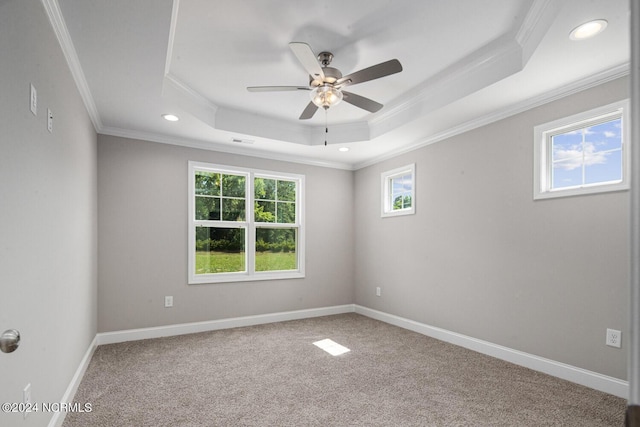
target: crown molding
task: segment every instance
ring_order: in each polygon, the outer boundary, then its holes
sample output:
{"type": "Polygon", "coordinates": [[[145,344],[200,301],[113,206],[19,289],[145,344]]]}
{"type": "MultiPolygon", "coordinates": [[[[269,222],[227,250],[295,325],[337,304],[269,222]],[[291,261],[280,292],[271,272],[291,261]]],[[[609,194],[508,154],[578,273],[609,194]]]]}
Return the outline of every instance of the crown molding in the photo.
{"type": "Polygon", "coordinates": [[[184,97],[199,105],[208,109],[215,114],[219,107],[183,81],[171,73],[167,73],[164,77],[163,92],[167,91],[167,84],[180,91],[184,97]]]}
{"type": "MultiPolygon", "coordinates": [[[[534,0],[521,21],[513,29],[424,81],[415,89],[405,93],[387,105],[383,111],[364,121],[334,125],[332,140],[340,143],[370,140],[394,130],[421,116],[426,112],[430,112],[522,70],[526,62],[522,47],[526,43],[528,51],[533,51],[552,22],[554,6],[553,0],[534,0]]],[[[179,0],[174,0],[165,67],[165,95],[181,102],[184,109],[215,129],[240,132],[258,137],[270,138],[305,145],[316,145],[324,143],[324,127],[292,123],[286,120],[220,107],[171,73],[172,52],[178,16],[179,0]],[[189,101],[196,105],[189,105],[189,101]]]]}
{"type": "Polygon", "coordinates": [[[625,63],[612,68],[519,103],[517,103],[438,133],[425,137],[405,146],[361,162],[351,163],[325,161],[259,150],[252,148],[214,142],[175,137],[159,134],[112,127],[101,128],[98,133],[107,135],[148,141],[193,148],[267,159],[337,169],[355,171],[447,139],[554,101],[628,75],[630,71],[630,63],[625,63]]]}
{"type": "Polygon", "coordinates": [[[551,0],[534,0],[523,20],[522,24],[516,33],[515,40],[522,46],[524,46],[530,38],[538,22],[544,14],[543,12],[551,2],[551,0]]]}
{"type": "Polygon", "coordinates": [[[171,17],[169,33],[165,63],[165,69],[164,73],[166,77],[166,75],[170,74],[171,59],[173,55],[173,47],[175,39],[175,35],[179,10],[179,6],[180,0],[173,0],[172,10],[171,17]]]}
{"type": "Polygon", "coordinates": [[[160,134],[113,127],[104,127],[98,133],[100,134],[172,145],[218,152],[279,161],[336,169],[347,170],[353,170],[352,165],[348,163],[320,160],[293,155],[278,153],[245,147],[239,144],[235,145],[171,136],[160,134]]]}
{"type": "Polygon", "coordinates": [[[522,47],[523,55],[523,65],[526,64],[548,30],[553,22],[561,6],[561,2],[550,0],[534,0],[515,36],[515,41],[522,47]]]}
{"type": "MultiPolygon", "coordinates": [[[[425,113],[432,111],[522,70],[522,48],[515,40],[512,34],[508,34],[492,42],[420,84],[417,89],[407,94],[387,107],[383,113],[375,116],[370,120],[332,125],[332,143],[344,143],[358,141],[368,141],[391,131],[419,117],[425,113]]],[[[280,140],[303,145],[320,145],[324,143],[324,126],[311,126],[232,109],[219,107],[207,98],[169,72],[165,77],[163,95],[181,103],[181,107],[214,129],[243,133],[254,136],[280,140]]]]}
{"type": "Polygon", "coordinates": [[[96,131],[102,128],[102,122],[87,82],[71,38],[57,0],[41,0],[60,46],[69,67],[71,73],[94,127],[96,131]]]}
{"type": "Polygon", "coordinates": [[[625,63],[612,68],[540,95],[506,107],[496,111],[430,136],[398,149],[353,165],[353,170],[358,170],[418,149],[450,138],[469,131],[501,120],[537,107],[614,80],[628,75],[630,71],[630,63],[625,63]]]}
{"type": "Polygon", "coordinates": [[[510,35],[506,35],[494,41],[422,83],[416,90],[406,95],[383,113],[375,117],[369,122],[372,128],[371,134],[373,138],[380,136],[421,116],[451,103],[468,95],[480,89],[503,79],[522,70],[523,66],[521,62],[521,48],[510,35]]]}
{"type": "MultiPolygon", "coordinates": [[[[396,128],[415,115],[410,110],[419,110],[424,114],[424,103],[433,104],[438,95],[447,92],[442,88],[460,87],[460,82],[471,81],[470,76],[477,75],[479,69],[499,64],[511,55],[520,55],[519,46],[526,45],[537,27],[551,15],[549,11],[554,3],[552,0],[535,0],[515,36],[516,45],[503,38],[488,45],[476,53],[460,61],[422,84],[420,90],[408,94],[388,108],[383,114],[377,115],[367,122],[360,122],[353,124],[343,124],[334,126],[333,140],[340,142],[351,140],[369,140],[396,128]]],[[[96,131],[104,132],[103,125],[67,28],[57,0],[41,0],[53,28],[83,101],[96,131]]],[[[170,73],[170,66],[179,8],[180,0],[173,0],[170,31],[168,40],[165,67],[165,83],[163,90],[167,92],[167,83],[175,95],[178,91],[182,106],[188,107],[189,102],[197,105],[198,112],[190,111],[210,126],[216,128],[215,119],[219,107],[186,83],[170,73]]],[[[319,126],[310,126],[304,137],[303,145],[317,145],[322,138],[319,126]]],[[[294,126],[298,130],[289,138],[282,138],[295,143],[301,143],[299,126],[294,126]]],[[[448,102],[444,101],[436,104],[444,105],[448,102]]],[[[260,131],[254,132],[259,137],[260,131]]],[[[541,25],[546,29],[547,25],[541,25]]],[[[513,36],[507,35],[507,39],[513,36]]]]}
{"type": "MultiPolygon", "coordinates": [[[[587,78],[472,120],[439,133],[428,136],[406,146],[358,163],[323,161],[216,142],[198,140],[104,126],[84,74],[57,0],[41,0],[89,116],[97,133],[175,145],[316,166],[347,170],[357,170],[522,112],[629,74],[629,63],[625,63],[587,78]]],[[[460,83],[481,72],[507,64],[512,69],[519,59],[522,68],[552,22],[558,3],[552,0],[534,0],[517,31],[506,34],[421,84],[417,90],[396,99],[380,114],[367,121],[334,125],[332,143],[344,142],[350,138],[364,141],[373,139],[449,102],[438,97],[450,89],[463,92],[470,89],[460,83]]],[[[219,122],[236,123],[242,115],[244,126],[253,122],[253,132],[249,133],[243,128],[243,133],[260,136],[257,122],[282,133],[280,140],[311,146],[324,141],[323,131],[325,127],[293,124],[281,120],[271,119],[220,108],[187,84],[170,73],[170,64],[180,0],[173,0],[173,5],[165,68],[163,91],[173,98],[178,98],[182,105],[189,107],[185,109],[214,128],[224,123],[216,123],[216,117],[230,115],[232,120],[224,119],[219,122]]],[[[502,71],[511,74],[515,71],[510,70],[502,71]]],[[[458,98],[466,95],[458,93],[458,98]]]]}
{"type": "Polygon", "coordinates": [[[416,89],[398,99],[382,113],[371,118],[372,137],[379,136],[409,121],[416,116],[415,110],[422,114],[436,109],[474,92],[480,86],[486,86],[523,70],[531,55],[552,23],[559,4],[550,0],[535,0],[527,12],[518,30],[507,33],[425,81],[416,89]]]}

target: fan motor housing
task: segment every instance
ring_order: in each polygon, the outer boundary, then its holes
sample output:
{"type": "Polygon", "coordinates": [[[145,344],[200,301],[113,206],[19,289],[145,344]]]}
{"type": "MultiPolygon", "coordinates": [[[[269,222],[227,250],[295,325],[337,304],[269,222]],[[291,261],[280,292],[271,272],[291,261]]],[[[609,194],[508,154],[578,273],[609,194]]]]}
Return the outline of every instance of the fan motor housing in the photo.
{"type": "Polygon", "coordinates": [[[327,66],[322,68],[324,75],[324,81],[320,79],[315,79],[310,75],[310,87],[317,87],[327,83],[331,84],[335,83],[338,79],[342,78],[342,73],[338,69],[331,67],[327,66]]]}

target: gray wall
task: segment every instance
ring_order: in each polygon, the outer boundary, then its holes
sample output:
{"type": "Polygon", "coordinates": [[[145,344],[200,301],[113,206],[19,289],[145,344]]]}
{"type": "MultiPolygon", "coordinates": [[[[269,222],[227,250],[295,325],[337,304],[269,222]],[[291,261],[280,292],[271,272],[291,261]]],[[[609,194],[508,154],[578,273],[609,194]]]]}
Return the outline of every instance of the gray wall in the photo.
{"type": "MultiPolygon", "coordinates": [[[[0,7],[0,215],[0,330],[17,327],[24,337],[18,352],[0,355],[0,402],[20,402],[25,384],[31,383],[34,402],[59,401],[96,332],[165,325],[353,303],[362,305],[619,378],[626,378],[626,341],[628,310],[628,192],[538,201],[532,201],[533,126],[629,96],[624,78],[355,172],[343,171],[104,136],[97,138],[41,4],[38,0],[1,0],[0,7]],[[187,286],[187,160],[306,174],[307,198],[307,279],[187,286]],[[412,162],[417,162],[417,214],[409,217],[380,218],[380,172],[412,162]],[[603,346],[606,327],[623,330],[623,350],[603,346]],[[29,83],[38,88],[39,112],[34,117],[28,109],[29,83]],[[46,107],[55,113],[54,133],[46,131],[46,107]],[[163,308],[163,295],[174,295],[174,308],[163,308]],[[375,297],[375,286],[382,287],[382,297],[375,297]]],[[[51,414],[32,414],[23,422],[21,415],[0,414],[0,425],[46,425],[51,414]]]]}
{"type": "Polygon", "coordinates": [[[533,202],[533,126],[628,97],[627,79],[620,79],[354,172],[327,169],[101,135],[98,139],[99,249],[99,289],[98,330],[103,332],[354,303],[621,379],[626,378],[626,351],[604,346],[605,328],[620,329],[626,337],[628,313],[628,191],[533,202]],[[191,160],[306,174],[307,199],[307,279],[187,286],[187,162],[191,160]],[[380,218],[380,173],[413,162],[417,164],[417,213],[410,217],[380,218]],[[174,295],[174,308],[163,308],[163,296],[174,295]],[[382,297],[375,297],[375,287],[382,287],[382,297]]]}
{"type": "Polygon", "coordinates": [[[620,79],[360,170],[355,173],[356,261],[355,302],[364,306],[622,379],[626,378],[626,337],[628,320],[629,222],[629,193],[624,192],[537,201],[533,201],[533,126],[629,97],[628,81],[620,79]],[[417,186],[416,214],[410,217],[380,218],[380,173],[412,162],[416,162],[417,186]],[[604,345],[606,327],[623,331],[623,349],[615,349],[604,345]],[[382,297],[376,297],[374,289],[382,287],[382,297]]]}
{"type": "MultiPolygon", "coordinates": [[[[39,0],[2,0],[0,4],[0,287],[0,332],[10,328],[20,329],[22,342],[18,350],[10,354],[0,353],[0,402],[22,402],[22,389],[31,382],[33,402],[59,402],[97,331],[97,258],[96,135],[44,10],[39,0]],[[30,82],[36,87],[38,94],[38,113],[35,117],[29,110],[30,82]],[[47,131],[46,108],[52,109],[55,118],[53,134],[47,131]]],[[[0,414],[0,426],[46,426],[52,413],[32,413],[24,422],[21,414],[0,414]]]]}
{"type": "Polygon", "coordinates": [[[99,289],[98,330],[103,332],[227,318],[353,303],[354,262],[353,199],[353,176],[352,172],[174,146],[151,142],[100,135],[98,139],[99,250],[99,289]],[[187,168],[189,160],[301,174],[306,175],[306,278],[282,280],[191,285],[187,285],[187,177],[187,168]],[[164,295],[174,296],[174,307],[164,308],[164,295]]]}

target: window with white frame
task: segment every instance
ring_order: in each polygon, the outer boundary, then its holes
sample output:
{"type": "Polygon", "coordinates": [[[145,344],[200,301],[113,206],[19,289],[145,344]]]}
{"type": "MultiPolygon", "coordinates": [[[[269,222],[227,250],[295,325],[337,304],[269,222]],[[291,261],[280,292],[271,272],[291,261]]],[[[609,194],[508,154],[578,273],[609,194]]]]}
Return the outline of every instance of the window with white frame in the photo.
{"type": "Polygon", "coordinates": [[[415,164],[411,164],[406,166],[385,172],[381,173],[381,199],[382,201],[381,212],[382,217],[415,214],[415,164]]]}
{"type": "Polygon", "coordinates": [[[630,135],[628,114],[629,106],[628,100],[616,103],[534,127],[534,199],[539,199],[624,190],[629,188],[630,135]]]}
{"type": "Polygon", "coordinates": [[[304,198],[304,176],[277,172],[255,170],[189,161],[189,284],[291,278],[304,277],[304,198]]]}

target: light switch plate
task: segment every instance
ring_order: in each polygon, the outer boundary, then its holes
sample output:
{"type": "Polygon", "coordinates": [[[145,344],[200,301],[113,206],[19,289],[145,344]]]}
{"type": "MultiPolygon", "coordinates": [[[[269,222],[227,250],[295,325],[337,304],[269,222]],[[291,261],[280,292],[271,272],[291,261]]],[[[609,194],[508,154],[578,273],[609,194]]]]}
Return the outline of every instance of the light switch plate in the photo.
{"type": "Polygon", "coordinates": [[[37,92],[35,87],[31,83],[30,88],[30,108],[31,112],[35,115],[37,115],[37,92]]]}
{"type": "Polygon", "coordinates": [[[53,115],[51,110],[49,109],[47,109],[47,128],[50,133],[52,133],[53,129],[53,115]]]}

